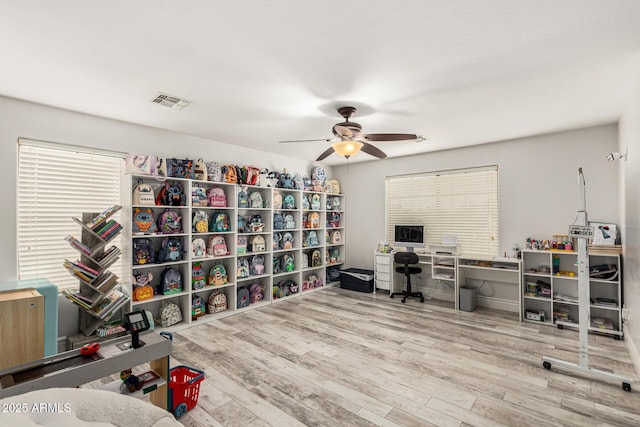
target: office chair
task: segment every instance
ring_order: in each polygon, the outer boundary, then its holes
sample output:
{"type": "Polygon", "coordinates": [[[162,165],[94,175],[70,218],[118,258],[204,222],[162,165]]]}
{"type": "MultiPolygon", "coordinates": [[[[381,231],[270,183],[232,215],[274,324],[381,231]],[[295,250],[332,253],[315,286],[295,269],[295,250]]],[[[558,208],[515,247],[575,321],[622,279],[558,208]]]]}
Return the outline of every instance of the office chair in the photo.
{"type": "Polygon", "coordinates": [[[394,255],[394,261],[399,264],[403,265],[400,267],[396,267],[396,272],[404,274],[406,278],[407,284],[406,291],[390,294],[391,299],[396,295],[403,295],[402,303],[404,303],[408,297],[416,297],[420,298],[420,302],[424,303],[424,298],[422,292],[412,292],[411,285],[411,274],[418,274],[422,272],[422,269],[418,267],[410,267],[409,264],[417,264],[419,260],[418,255],[414,252],[396,252],[394,255]]]}

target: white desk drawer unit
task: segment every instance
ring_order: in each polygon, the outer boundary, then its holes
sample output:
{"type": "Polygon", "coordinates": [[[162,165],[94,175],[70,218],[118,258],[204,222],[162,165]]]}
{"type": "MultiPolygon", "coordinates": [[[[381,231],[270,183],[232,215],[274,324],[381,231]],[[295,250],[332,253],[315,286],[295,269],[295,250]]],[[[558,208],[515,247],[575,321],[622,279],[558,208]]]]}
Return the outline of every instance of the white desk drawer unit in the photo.
{"type": "Polygon", "coordinates": [[[380,253],[376,251],[374,254],[374,294],[376,289],[390,290],[390,287],[392,279],[392,253],[380,253]]]}
{"type": "MultiPolygon", "coordinates": [[[[377,267],[376,271],[379,273],[390,273],[391,269],[391,265],[390,264],[382,263],[377,263],[377,267]]],[[[379,259],[379,257],[376,258],[379,259]]]]}
{"type": "Polygon", "coordinates": [[[376,280],[380,281],[381,282],[390,282],[391,280],[391,274],[386,272],[377,272],[376,275],[376,280]]]}

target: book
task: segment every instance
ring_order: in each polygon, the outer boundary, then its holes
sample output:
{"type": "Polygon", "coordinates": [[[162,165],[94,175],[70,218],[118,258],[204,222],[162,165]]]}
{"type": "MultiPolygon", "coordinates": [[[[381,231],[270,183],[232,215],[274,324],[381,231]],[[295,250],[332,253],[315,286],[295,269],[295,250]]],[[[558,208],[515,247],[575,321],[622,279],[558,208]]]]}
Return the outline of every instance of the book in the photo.
{"type": "Polygon", "coordinates": [[[97,290],[101,292],[104,290],[109,289],[117,282],[118,278],[115,274],[109,271],[105,271],[103,274],[98,277],[92,282],[92,286],[97,290]]]}
{"type": "Polygon", "coordinates": [[[613,299],[607,298],[595,298],[594,303],[592,304],[597,305],[611,307],[617,307],[618,305],[617,301],[613,299]]]}
{"type": "Polygon", "coordinates": [[[112,246],[104,252],[97,256],[93,261],[100,265],[104,269],[105,269],[119,258],[121,254],[121,250],[114,246],[112,246]]]}
{"type": "Polygon", "coordinates": [[[116,223],[116,225],[112,227],[108,230],[101,234],[101,236],[104,240],[108,241],[109,240],[115,236],[121,231],[123,227],[119,224],[116,223]]]}
{"type": "Polygon", "coordinates": [[[93,229],[93,231],[97,234],[101,235],[111,228],[112,227],[118,223],[114,220],[109,220],[103,224],[100,225],[93,229]]]}
{"type": "Polygon", "coordinates": [[[93,307],[92,311],[100,317],[104,317],[116,305],[120,302],[127,299],[126,295],[124,295],[120,290],[114,289],[107,294],[93,307]]]}
{"type": "Polygon", "coordinates": [[[107,268],[114,262],[118,260],[121,254],[121,251],[117,250],[119,251],[112,253],[108,256],[101,259],[100,264],[103,268],[107,268]]]}
{"type": "Polygon", "coordinates": [[[114,213],[121,209],[121,205],[113,205],[95,217],[85,225],[93,229],[97,226],[103,222],[110,216],[114,213]]]}
{"type": "Polygon", "coordinates": [[[94,302],[94,300],[86,296],[76,292],[69,290],[65,290],[64,293],[66,298],[70,300],[81,307],[85,309],[90,309],[94,302]]]}
{"type": "Polygon", "coordinates": [[[68,234],[65,238],[66,241],[70,243],[70,245],[85,255],[90,256],[92,252],[92,250],[86,245],[74,237],[68,234]]]}
{"type": "Polygon", "coordinates": [[[63,266],[73,275],[77,277],[87,283],[90,283],[97,275],[94,274],[87,270],[84,270],[75,264],[65,259],[63,266]]]}
{"type": "Polygon", "coordinates": [[[121,308],[127,303],[128,299],[128,297],[124,296],[122,298],[117,301],[111,306],[100,314],[99,317],[103,319],[108,319],[112,317],[115,312],[121,308]]]}
{"type": "Polygon", "coordinates": [[[119,254],[120,253],[120,249],[114,246],[112,246],[106,250],[101,254],[95,258],[96,261],[101,262],[109,257],[113,254],[115,253],[119,254]]]}
{"type": "Polygon", "coordinates": [[[606,318],[596,317],[592,317],[591,320],[591,326],[594,328],[609,330],[614,330],[613,322],[610,319],[606,318]]]}
{"type": "Polygon", "coordinates": [[[99,271],[88,266],[80,261],[76,261],[75,264],[77,267],[84,271],[94,275],[94,276],[98,276],[100,273],[99,271]]]}

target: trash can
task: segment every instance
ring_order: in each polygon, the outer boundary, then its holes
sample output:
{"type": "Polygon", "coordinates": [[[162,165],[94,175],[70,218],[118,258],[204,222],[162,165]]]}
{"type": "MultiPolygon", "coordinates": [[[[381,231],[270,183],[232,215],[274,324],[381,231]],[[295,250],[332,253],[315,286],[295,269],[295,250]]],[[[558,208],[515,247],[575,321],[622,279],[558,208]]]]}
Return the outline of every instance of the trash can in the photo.
{"type": "Polygon", "coordinates": [[[476,289],[477,288],[473,287],[464,286],[459,288],[459,310],[466,311],[470,312],[475,310],[476,306],[476,289]]]}

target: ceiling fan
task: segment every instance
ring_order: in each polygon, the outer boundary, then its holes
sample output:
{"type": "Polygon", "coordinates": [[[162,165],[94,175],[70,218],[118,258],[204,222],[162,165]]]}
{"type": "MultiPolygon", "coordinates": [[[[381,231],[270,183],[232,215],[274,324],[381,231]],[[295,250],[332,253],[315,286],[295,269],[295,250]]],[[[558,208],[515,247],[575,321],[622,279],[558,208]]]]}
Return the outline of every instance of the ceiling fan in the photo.
{"type": "Polygon", "coordinates": [[[314,139],[298,140],[278,141],[281,143],[290,143],[320,141],[332,142],[332,146],[321,154],[315,161],[320,161],[324,159],[335,152],[347,159],[361,151],[380,159],[388,157],[383,151],[368,142],[406,141],[410,140],[421,141],[425,139],[415,134],[387,133],[374,133],[368,134],[362,133],[362,126],[355,122],[349,121],[350,117],[358,110],[355,107],[349,106],[338,107],[337,111],[346,121],[335,124],[332,128],[332,132],[336,138],[330,139],[314,139]]]}

